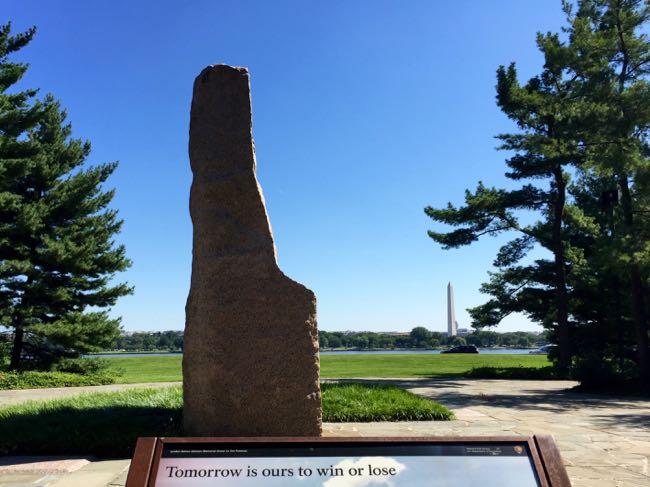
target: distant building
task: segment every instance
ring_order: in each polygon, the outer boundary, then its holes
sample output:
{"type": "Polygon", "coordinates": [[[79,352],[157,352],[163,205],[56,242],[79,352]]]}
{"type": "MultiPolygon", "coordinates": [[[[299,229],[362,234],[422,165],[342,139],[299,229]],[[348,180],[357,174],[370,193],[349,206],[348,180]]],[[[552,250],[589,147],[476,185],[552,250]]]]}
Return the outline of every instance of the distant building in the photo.
{"type": "Polygon", "coordinates": [[[466,336],[472,333],[472,330],[467,328],[458,328],[457,331],[458,336],[462,336],[460,337],[466,336]]]}

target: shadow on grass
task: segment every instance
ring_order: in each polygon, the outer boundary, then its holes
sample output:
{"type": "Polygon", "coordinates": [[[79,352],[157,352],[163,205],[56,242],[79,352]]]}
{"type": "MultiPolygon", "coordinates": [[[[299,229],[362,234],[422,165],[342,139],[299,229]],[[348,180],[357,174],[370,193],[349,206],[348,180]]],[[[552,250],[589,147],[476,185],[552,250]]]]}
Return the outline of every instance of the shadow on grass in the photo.
{"type": "MultiPolygon", "coordinates": [[[[485,379],[520,380],[572,380],[568,377],[559,375],[557,371],[551,366],[535,367],[517,366],[509,367],[505,367],[483,366],[485,367],[476,367],[459,372],[454,372],[436,373],[435,375],[419,374],[413,374],[414,380],[444,380],[485,379]]],[[[321,382],[334,381],[342,382],[346,380],[356,382],[362,382],[368,380],[374,381],[375,379],[398,380],[402,380],[407,383],[410,378],[390,378],[370,377],[367,379],[362,377],[358,378],[355,377],[351,378],[324,377],[321,382]]]]}
{"type": "Polygon", "coordinates": [[[362,378],[344,379],[322,379],[320,384],[354,384],[377,385],[393,385],[405,389],[420,387],[424,386],[429,387],[435,387],[437,384],[446,388],[461,388],[467,386],[462,382],[457,381],[464,379],[461,377],[456,378],[435,376],[433,378],[425,377],[413,379],[393,379],[371,378],[366,379],[362,378]]]}
{"type": "Polygon", "coordinates": [[[117,406],[90,408],[81,410],[70,407],[64,407],[0,416],[0,455],[12,455],[27,454],[34,455],[55,453],[64,455],[89,454],[104,457],[131,457],[138,436],[181,436],[181,410],[158,407],[134,406],[117,406]]]}
{"type": "MultiPolygon", "coordinates": [[[[22,454],[39,455],[73,455],[80,454],[104,457],[131,457],[137,437],[166,436],[182,436],[182,393],[180,388],[162,388],[158,389],[142,389],[108,393],[95,393],[48,401],[35,401],[0,409],[0,455],[18,455],[22,454]]],[[[412,394],[392,385],[361,385],[357,383],[348,385],[334,384],[323,384],[323,420],[336,422],[361,421],[440,420],[450,419],[453,415],[447,408],[421,397],[412,394]]]]}
{"type": "Polygon", "coordinates": [[[569,380],[569,377],[560,375],[554,367],[550,366],[536,368],[524,367],[475,367],[465,374],[465,377],[473,379],[492,379],[515,380],[569,380]]]}

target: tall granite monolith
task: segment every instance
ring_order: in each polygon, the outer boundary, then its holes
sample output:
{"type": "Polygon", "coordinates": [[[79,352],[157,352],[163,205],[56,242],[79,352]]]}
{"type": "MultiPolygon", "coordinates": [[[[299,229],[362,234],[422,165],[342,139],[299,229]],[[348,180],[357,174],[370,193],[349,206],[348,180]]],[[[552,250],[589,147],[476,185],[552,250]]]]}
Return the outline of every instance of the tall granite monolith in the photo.
{"type": "Polygon", "coordinates": [[[322,417],[319,381],[319,363],[315,296],[309,289],[285,276],[278,267],[273,239],[261,189],[256,178],[256,164],[252,127],[249,75],[247,69],[213,64],[204,69],[195,80],[191,111],[189,152],[193,178],[190,196],[190,209],[193,225],[193,254],[191,287],[187,303],[183,366],[184,409],[183,414],[185,435],[197,436],[295,436],[320,435],[322,417]]]}

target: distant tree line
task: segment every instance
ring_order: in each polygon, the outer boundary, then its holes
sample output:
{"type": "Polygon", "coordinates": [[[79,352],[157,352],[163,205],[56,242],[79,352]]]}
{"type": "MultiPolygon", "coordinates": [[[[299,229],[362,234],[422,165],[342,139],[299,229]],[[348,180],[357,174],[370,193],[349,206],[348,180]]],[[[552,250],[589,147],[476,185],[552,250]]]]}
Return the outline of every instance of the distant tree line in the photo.
{"type": "Polygon", "coordinates": [[[409,334],[399,334],[368,332],[339,331],[335,332],[319,331],[319,342],[321,349],[356,349],[360,350],[421,349],[447,348],[453,346],[469,344],[484,348],[489,347],[532,348],[546,344],[545,336],[523,331],[500,333],[492,331],[478,331],[465,336],[447,336],[441,332],[430,331],[424,327],[414,327],[409,334]]]}
{"type": "Polygon", "coordinates": [[[106,350],[119,351],[162,351],[179,352],[183,350],[183,331],[171,331],[153,332],[139,332],[127,334],[123,334],[118,337],[111,348],[106,350]]]}
{"type": "MultiPolygon", "coordinates": [[[[474,345],[481,348],[492,347],[531,348],[538,347],[547,343],[545,336],[523,331],[503,333],[491,331],[478,331],[465,336],[447,337],[444,333],[430,331],[424,327],[415,327],[407,334],[397,334],[362,331],[339,331],[331,332],[319,330],[319,341],[321,349],[389,350],[396,349],[422,349],[445,348],[458,345],[474,345]]],[[[105,349],[105,351],[126,351],[130,352],[151,351],[158,351],[181,352],[183,348],[183,331],[141,332],[123,334],[117,338],[112,346],[105,349]]]]}

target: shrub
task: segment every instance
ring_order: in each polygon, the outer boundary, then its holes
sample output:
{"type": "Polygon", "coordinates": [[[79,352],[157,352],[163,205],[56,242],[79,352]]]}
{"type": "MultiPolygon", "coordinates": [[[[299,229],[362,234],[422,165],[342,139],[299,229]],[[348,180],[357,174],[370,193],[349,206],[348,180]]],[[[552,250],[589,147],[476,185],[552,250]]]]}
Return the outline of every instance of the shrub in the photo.
{"type": "Polygon", "coordinates": [[[2,333],[0,333],[0,370],[1,370],[9,365],[9,359],[11,351],[11,343],[9,339],[2,333]]]}
{"type": "Polygon", "coordinates": [[[115,378],[114,374],[104,373],[85,375],[66,372],[49,372],[25,371],[23,372],[0,372],[0,390],[13,389],[46,388],[60,387],[89,386],[111,384],[115,382],[115,378]]]}
{"type": "Polygon", "coordinates": [[[615,388],[627,384],[631,384],[638,380],[637,367],[633,360],[609,357],[605,357],[597,354],[588,354],[590,355],[575,357],[572,369],[573,376],[580,382],[583,388],[592,389],[599,389],[611,387],[615,388]]]}
{"type": "Polygon", "coordinates": [[[53,364],[52,371],[66,372],[84,375],[88,375],[108,373],[110,366],[109,362],[104,359],[94,358],[90,359],[78,358],[62,358],[53,364]]]}
{"type": "Polygon", "coordinates": [[[474,367],[465,375],[470,378],[481,379],[527,380],[560,380],[570,378],[566,375],[561,374],[552,365],[538,368],[514,367],[474,367]]]}

